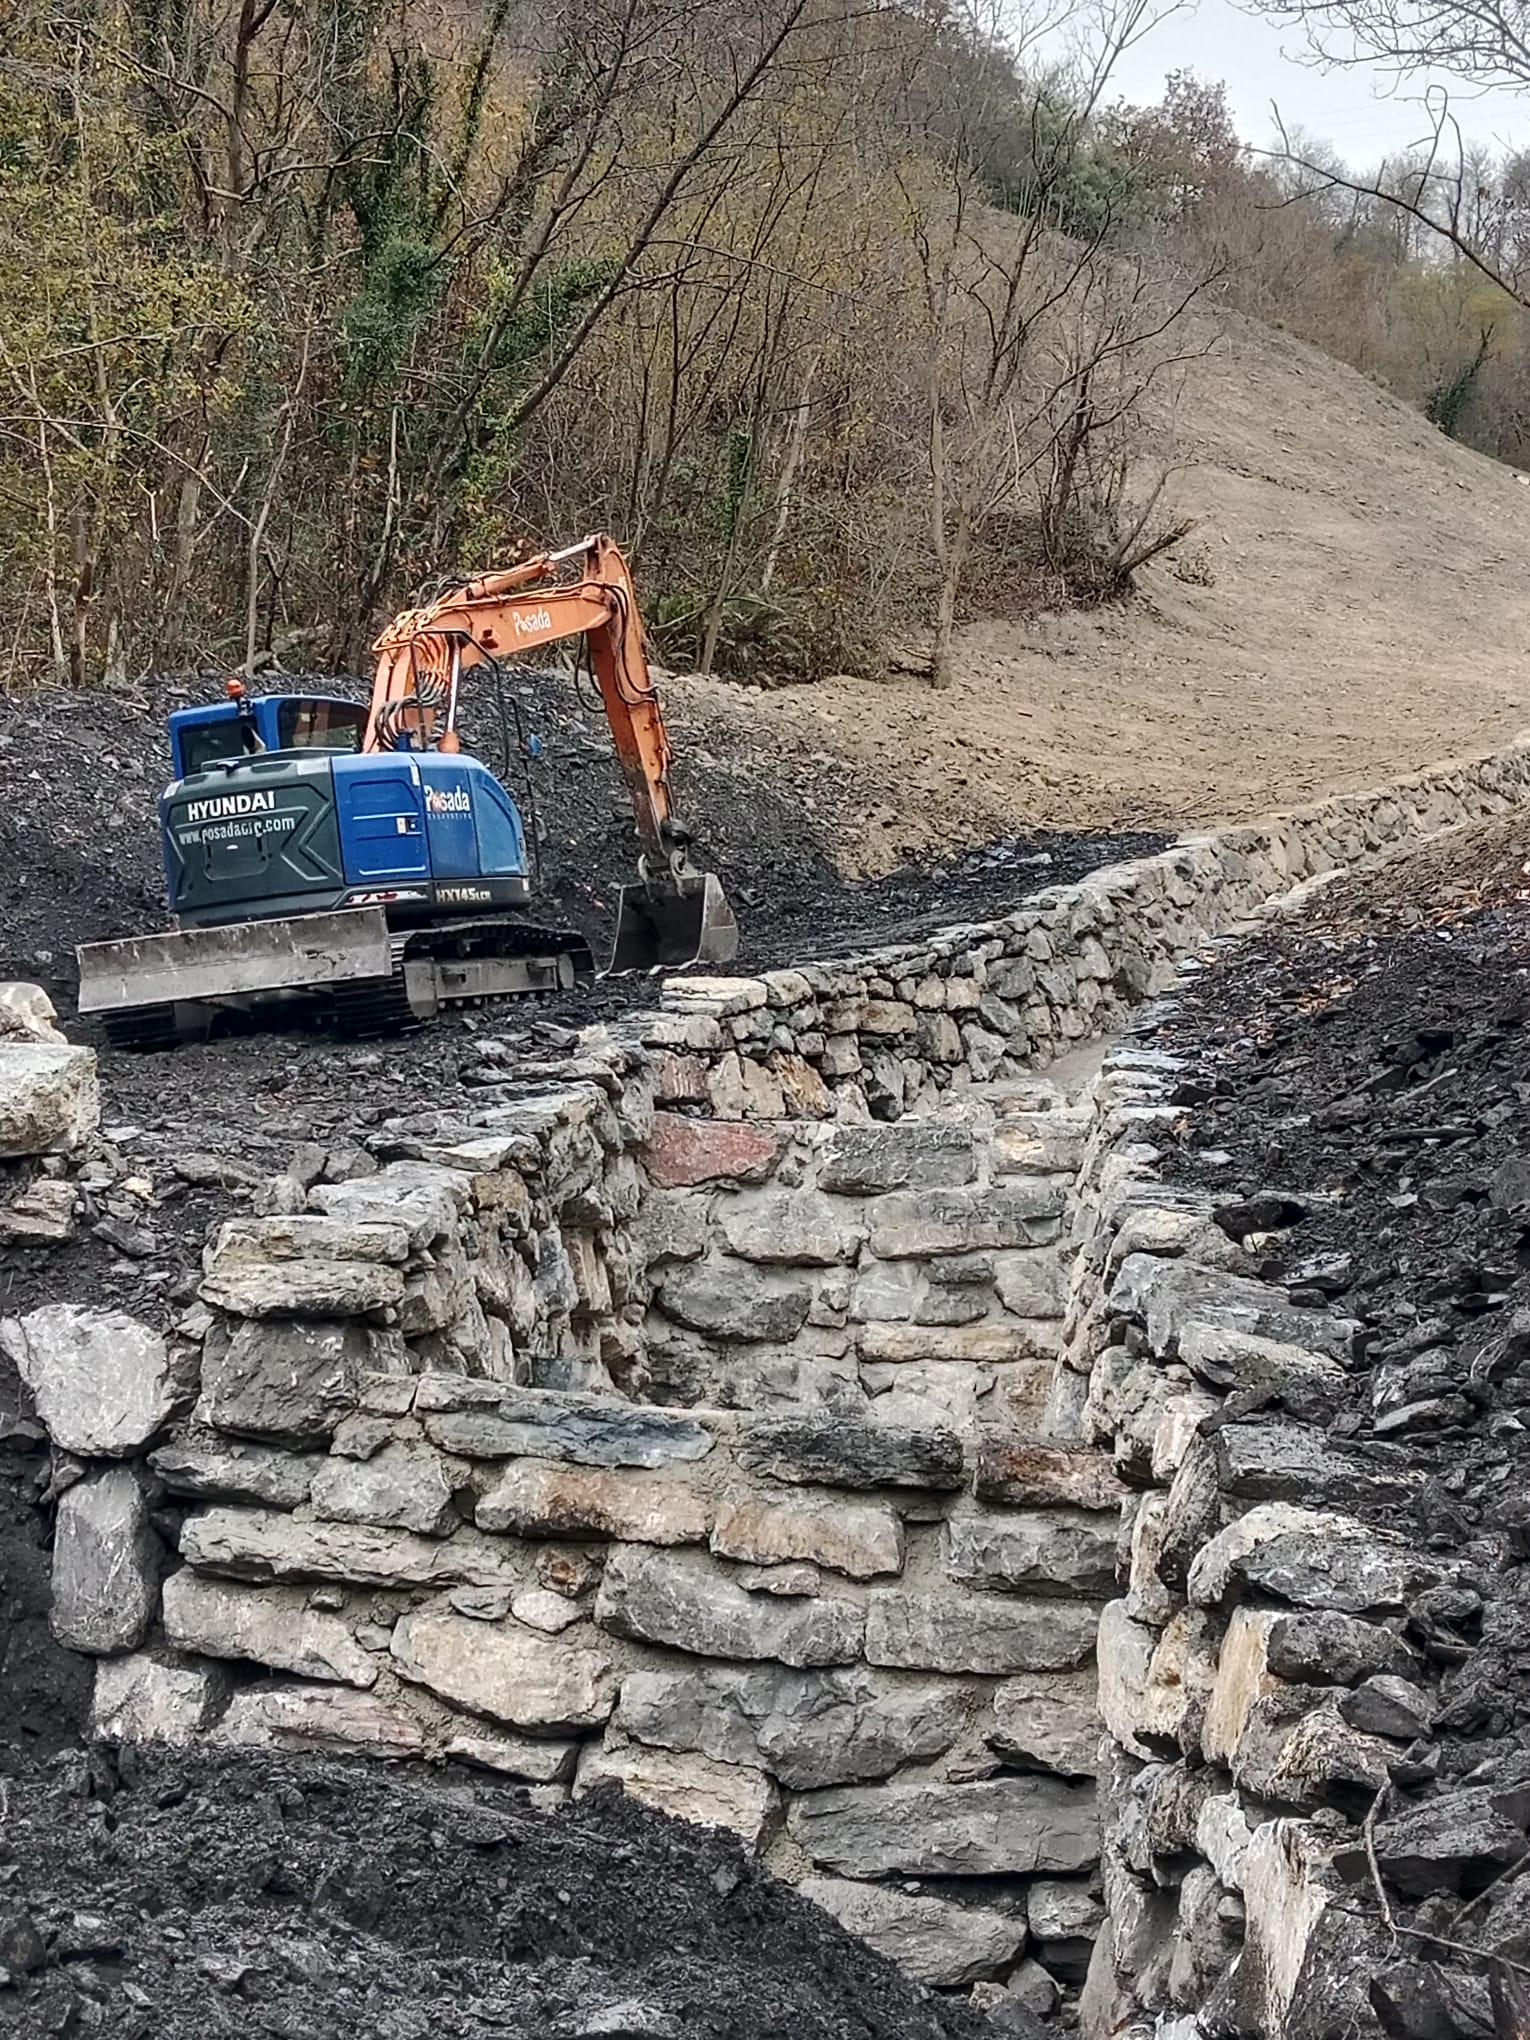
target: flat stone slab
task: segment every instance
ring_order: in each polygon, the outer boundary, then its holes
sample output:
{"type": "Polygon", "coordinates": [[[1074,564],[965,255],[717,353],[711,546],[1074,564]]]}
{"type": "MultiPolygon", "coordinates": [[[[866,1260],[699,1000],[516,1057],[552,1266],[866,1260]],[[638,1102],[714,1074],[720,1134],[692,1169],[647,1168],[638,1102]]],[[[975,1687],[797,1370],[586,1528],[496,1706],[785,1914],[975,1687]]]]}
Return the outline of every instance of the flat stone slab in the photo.
{"type": "Polygon", "coordinates": [[[918,1785],[858,1787],[826,1792],[798,1801],[791,1810],[790,1829],[811,1860],[844,1876],[870,1878],[896,1874],[928,1876],[1017,1876],[1043,1872],[1074,1873],[1088,1869],[1099,1859],[1099,1838],[1094,1789],[1040,1776],[1015,1776],[968,1784],[922,1783],[918,1785]]]}

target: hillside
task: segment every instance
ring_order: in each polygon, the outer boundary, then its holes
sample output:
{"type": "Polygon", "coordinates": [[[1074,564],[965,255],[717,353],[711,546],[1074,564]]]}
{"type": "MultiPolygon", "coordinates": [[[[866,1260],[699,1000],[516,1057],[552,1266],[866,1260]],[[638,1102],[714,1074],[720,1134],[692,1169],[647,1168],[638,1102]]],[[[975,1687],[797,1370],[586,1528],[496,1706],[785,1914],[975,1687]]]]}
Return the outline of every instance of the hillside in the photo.
{"type": "Polygon", "coordinates": [[[1455,444],[1359,374],[1273,330],[1231,315],[1220,321],[1205,356],[1189,364],[1167,446],[1176,505],[1199,522],[1184,552],[1209,564],[1209,586],[1181,578],[1166,564],[1146,571],[1139,600],[1092,614],[968,625],[962,680],[940,695],[915,675],[746,696],[723,684],[676,683],[671,691],[692,715],[746,722],[753,746],[784,761],[822,751],[854,760],[873,785],[857,849],[872,869],[896,858],[898,845],[928,846],[1031,826],[1106,827],[1197,823],[1260,813],[1503,741],[1530,721],[1530,489],[1524,476],[1455,444]]]}

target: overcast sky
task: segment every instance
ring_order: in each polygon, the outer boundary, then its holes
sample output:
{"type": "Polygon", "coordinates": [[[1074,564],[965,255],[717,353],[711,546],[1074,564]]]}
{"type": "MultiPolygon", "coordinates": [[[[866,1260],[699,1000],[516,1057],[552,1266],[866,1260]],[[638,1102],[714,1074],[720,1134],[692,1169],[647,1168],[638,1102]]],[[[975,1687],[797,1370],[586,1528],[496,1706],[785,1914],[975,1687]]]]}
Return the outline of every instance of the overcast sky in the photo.
{"type": "MultiPolygon", "coordinates": [[[[1158,25],[1123,58],[1112,79],[1112,93],[1136,103],[1155,103],[1161,96],[1166,73],[1184,68],[1207,80],[1224,79],[1235,122],[1244,141],[1264,146],[1273,136],[1272,99],[1286,121],[1331,141],[1353,165],[1369,165],[1428,133],[1427,122],[1417,102],[1422,83],[1413,81],[1401,88],[1375,67],[1324,72],[1300,61],[1305,47],[1301,28],[1246,14],[1230,0],[1194,0],[1158,25]]],[[[1530,95],[1470,96],[1453,84],[1450,101],[1467,138],[1489,144],[1530,142],[1530,95]]]]}

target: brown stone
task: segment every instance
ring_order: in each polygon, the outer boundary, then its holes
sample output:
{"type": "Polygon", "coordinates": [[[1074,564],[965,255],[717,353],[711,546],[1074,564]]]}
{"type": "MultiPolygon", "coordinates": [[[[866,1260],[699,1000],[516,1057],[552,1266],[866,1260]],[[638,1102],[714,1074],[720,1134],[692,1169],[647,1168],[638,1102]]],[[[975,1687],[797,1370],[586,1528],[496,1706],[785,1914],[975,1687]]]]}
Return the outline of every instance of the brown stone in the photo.
{"type": "Polygon", "coordinates": [[[736,1501],[723,1507],[710,1543],[715,1554],[728,1558],[765,1566],[805,1560],[860,1579],[899,1572],[903,1559],[902,1521],[891,1508],[805,1495],[773,1495],[736,1501]]]}
{"type": "Polygon", "coordinates": [[[1072,1446],[1041,1444],[991,1434],[980,1443],[975,1490],[983,1499],[1025,1506],[1063,1505],[1094,1510],[1117,1509],[1128,1494],[1108,1454],[1072,1446]]]}
{"type": "Polygon", "coordinates": [[[706,1499],[693,1489],[663,1476],[625,1470],[587,1469],[535,1461],[513,1463],[476,1507],[476,1522],[481,1529],[535,1537],[582,1535],[669,1546],[705,1540],[712,1513],[706,1499]]]}
{"type": "Polygon", "coordinates": [[[758,1124],[741,1121],[692,1119],[661,1111],[655,1114],[652,1131],[641,1155],[651,1180],[662,1188],[679,1188],[723,1180],[762,1181],[771,1173],[780,1152],[779,1136],[758,1124]]]}

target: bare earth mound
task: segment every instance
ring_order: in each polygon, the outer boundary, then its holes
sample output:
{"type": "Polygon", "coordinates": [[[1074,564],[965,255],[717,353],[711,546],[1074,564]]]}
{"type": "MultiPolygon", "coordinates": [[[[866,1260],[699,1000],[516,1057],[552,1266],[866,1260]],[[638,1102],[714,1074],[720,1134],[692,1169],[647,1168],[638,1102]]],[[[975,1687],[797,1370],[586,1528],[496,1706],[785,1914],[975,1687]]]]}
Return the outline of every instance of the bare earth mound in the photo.
{"type": "MultiPolygon", "coordinates": [[[[1432,761],[1501,744],[1530,720],[1530,484],[1510,469],[1458,446],[1359,374],[1263,325],[1228,316],[1204,359],[1190,363],[1165,456],[1179,471],[1171,484],[1176,510],[1199,519],[1178,573],[1209,570],[1209,586],[1150,568],[1138,600],[1089,615],[974,624],[963,632],[961,678],[939,695],[918,677],[793,688],[736,706],[761,754],[845,754],[869,773],[877,795],[857,849],[872,870],[896,861],[897,847],[1001,834],[1023,825],[1105,828],[1240,819],[1395,777],[1432,761]]],[[[726,684],[672,682],[670,693],[693,716],[738,694],[726,684]]]]}

